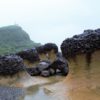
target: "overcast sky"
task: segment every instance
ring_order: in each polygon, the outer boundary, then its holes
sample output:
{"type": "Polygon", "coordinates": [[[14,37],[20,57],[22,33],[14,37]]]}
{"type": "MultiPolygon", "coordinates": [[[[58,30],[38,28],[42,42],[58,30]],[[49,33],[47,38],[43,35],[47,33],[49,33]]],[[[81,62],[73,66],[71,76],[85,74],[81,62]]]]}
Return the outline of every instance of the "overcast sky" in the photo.
{"type": "Polygon", "coordinates": [[[0,0],[0,27],[10,25],[17,24],[21,26],[30,36],[32,40],[36,41],[34,42],[39,42],[43,44],[49,42],[53,42],[57,44],[58,45],[60,45],[65,38],[73,36],[73,35],[82,33],[84,29],[91,29],[100,28],[100,0],[0,0]]]}

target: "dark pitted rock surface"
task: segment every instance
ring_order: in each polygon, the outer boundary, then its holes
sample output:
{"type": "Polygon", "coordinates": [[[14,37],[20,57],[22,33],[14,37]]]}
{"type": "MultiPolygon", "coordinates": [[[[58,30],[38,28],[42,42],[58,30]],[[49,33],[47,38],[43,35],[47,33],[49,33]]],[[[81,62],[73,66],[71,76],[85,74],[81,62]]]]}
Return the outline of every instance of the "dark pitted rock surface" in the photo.
{"type": "Polygon", "coordinates": [[[7,55],[3,56],[0,56],[0,75],[12,75],[17,73],[18,72],[23,70],[24,64],[23,63],[23,59],[20,57],[16,55],[7,55]]]}
{"type": "Polygon", "coordinates": [[[32,49],[28,49],[17,53],[17,55],[24,59],[25,59],[31,62],[39,61],[40,60],[36,49],[34,48],[32,49]]]}
{"type": "Polygon", "coordinates": [[[38,53],[40,53],[38,54],[44,53],[44,54],[51,51],[51,50],[55,50],[54,51],[56,54],[58,52],[58,48],[56,44],[52,43],[48,43],[46,44],[36,48],[38,53]]]}
{"type": "Polygon", "coordinates": [[[0,100],[19,100],[19,98],[25,95],[25,90],[21,88],[9,87],[2,87],[4,86],[0,87],[0,100]]]}
{"type": "Polygon", "coordinates": [[[69,38],[63,41],[62,45],[61,43],[61,48],[63,56],[66,58],[73,57],[77,55],[78,54],[87,53],[91,53],[95,51],[96,50],[100,49],[100,29],[95,29],[97,30],[85,30],[83,33],[83,34],[73,36],[72,38],[69,38]]]}

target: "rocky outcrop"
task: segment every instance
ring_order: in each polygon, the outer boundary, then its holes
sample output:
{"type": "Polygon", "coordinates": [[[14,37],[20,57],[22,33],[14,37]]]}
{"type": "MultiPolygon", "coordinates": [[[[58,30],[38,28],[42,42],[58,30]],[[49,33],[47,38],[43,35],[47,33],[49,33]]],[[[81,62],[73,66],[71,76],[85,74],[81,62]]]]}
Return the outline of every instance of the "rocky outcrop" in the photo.
{"type": "Polygon", "coordinates": [[[36,49],[34,48],[32,49],[28,49],[17,53],[17,55],[24,59],[25,59],[33,63],[40,60],[36,49]]]}
{"type": "Polygon", "coordinates": [[[72,38],[69,38],[63,41],[62,45],[61,43],[61,48],[63,56],[66,58],[74,57],[79,54],[87,54],[91,55],[91,53],[95,51],[100,49],[100,29],[95,29],[97,30],[85,30],[83,33],[83,34],[73,36],[72,38]]]}
{"type": "Polygon", "coordinates": [[[6,55],[4,56],[0,56],[0,75],[12,75],[18,73],[18,72],[23,70],[24,64],[23,63],[23,59],[16,55],[6,55]]]}
{"type": "Polygon", "coordinates": [[[58,52],[58,48],[56,44],[52,43],[47,43],[47,44],[37,47],[36,49],[39,54],[44,53],[44,54],[50,52],[51,50],[55,50],[54,51],[56,54],[58,52]]]}

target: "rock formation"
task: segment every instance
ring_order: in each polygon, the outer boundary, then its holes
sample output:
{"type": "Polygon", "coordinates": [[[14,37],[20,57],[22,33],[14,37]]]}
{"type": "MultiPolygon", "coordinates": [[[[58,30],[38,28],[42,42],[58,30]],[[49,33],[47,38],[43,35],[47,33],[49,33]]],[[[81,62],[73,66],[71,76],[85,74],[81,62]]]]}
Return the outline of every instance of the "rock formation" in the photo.
{"type": "Polygon", "coordinates": [[[28,72],[31,76],[35,76],[40,75],[46,77],[58,74],[59,73],[63,75],[67,75],[69,71],[68,63],[63,58],[61,53],[58,53],[58,46],[57,48],[56,44],[50,43],[48,43],[44,45],[36,48],[24,50],[17,53],[13,55],[10,55],[0,56],[0,74],[3,75],[12,75],[17,73],[18,72],[23,70],[28,72]],[[26,66],[23,60],[28,60],[29,62],[34,64],[37,60],[38,62],[38,64],[37,65],[30,68],[29,68],[27,64],[26,66]],[[41,60],[41,59],[39,55],[39,54],[43,53],[46,57],[46,59],[45,60],[41,60]],[[52,60],[51,56],[53,52],[53,56],[54,60],[52,60]],[[54,57],[55,55],[55,59],[54,57]]]}
{"type": "Polygon", "coordinates": [[[12,75],[18,73],[20,71],[22,71],[24,66],[23,59],[16,55],[6,55],[4,56],[0,56],[0,75],[12,75]]]}
{"type": "Polygon", "coordinates": [[[85,30],[83,33],[83,34],[73,36],[72,38],[67,38],[66,41],[65,39],[61,45],[61,47],[62,53],[65,58],[74,57],[75,57],[75,55],[81,54],[85,54],[89,53],[87,54],[94,52],[96,50],[100,49],[100,29],[95,29],[97,30],[85,30]]]}

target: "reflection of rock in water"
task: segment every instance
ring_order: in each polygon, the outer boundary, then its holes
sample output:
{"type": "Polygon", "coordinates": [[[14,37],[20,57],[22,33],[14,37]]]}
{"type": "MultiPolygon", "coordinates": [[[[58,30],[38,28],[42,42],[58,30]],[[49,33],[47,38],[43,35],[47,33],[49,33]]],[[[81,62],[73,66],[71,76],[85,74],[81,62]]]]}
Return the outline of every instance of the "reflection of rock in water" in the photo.
{"type": "Polygon", "coordinates": [[[21,97],[25,95],[25,94],[24,90],[20,88],[8,87],[0,87],[0,100],[17,100],[21,97]]]}
{"type": "Polygon", "coordinates": [[[39,86],[37,85],[33,86],[31,86],[27,88],[27,95],[34,95],[32,94],[36,95],[39,90],[39,86]]]}
{"type": "Polygon", "coordinates": [[[53,92],[49,90],[50,89],[45,88],[43,89],[45,94],[48,95],[49,95],[53,92]]]}

